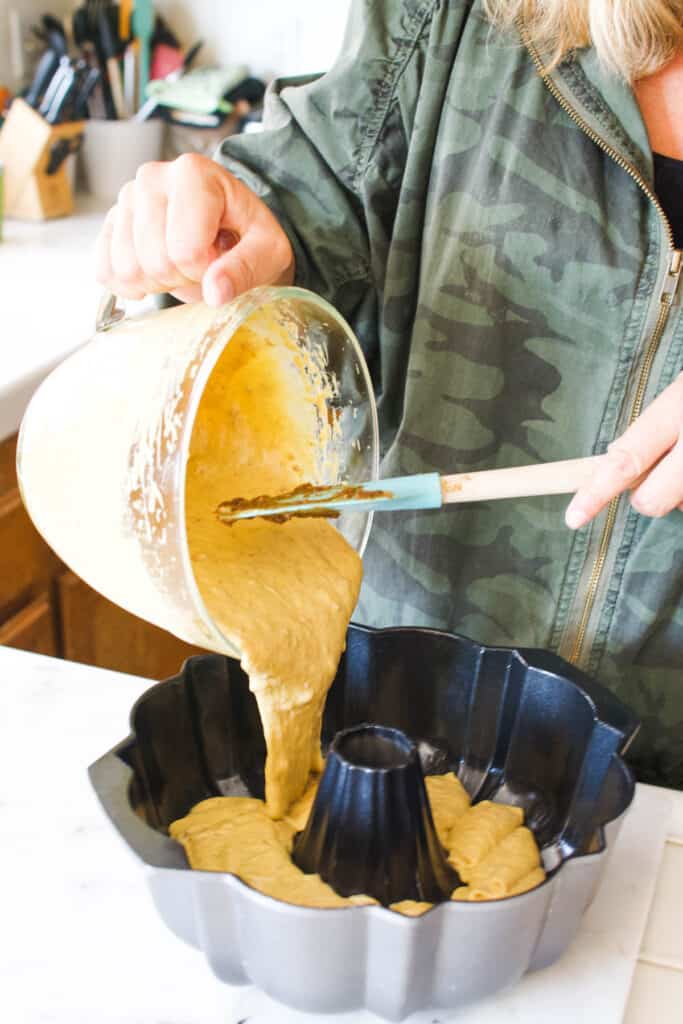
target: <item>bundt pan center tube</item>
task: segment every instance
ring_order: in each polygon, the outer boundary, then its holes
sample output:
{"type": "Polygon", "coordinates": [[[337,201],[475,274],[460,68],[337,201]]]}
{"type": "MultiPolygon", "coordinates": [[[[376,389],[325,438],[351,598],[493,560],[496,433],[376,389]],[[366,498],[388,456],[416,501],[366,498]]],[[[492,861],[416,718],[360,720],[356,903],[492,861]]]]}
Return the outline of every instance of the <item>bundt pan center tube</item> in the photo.
{"type": "Polygon", "coordinates": [[[364,724],[338,732],[327,751],[326,764],[306,827],[294,842],[293,861],[305,872],[318,874],[342,896],[365,894],[386,905],[408,899],[420,901],[439,902],[448,899],[461,880],[448,863],[435,831],[416,746],[399,730],[364,724]]]}
{"type": "MultiPolygon", "coordinates": [[[[455,771],[473,800],[491,799],[520,805],[541,849],[547,880],[535,889],[512,898],[476,903],[445,900],[419,917],[406,917],[382,905],[318,909],[290,905],[259,893],[231,874],[190,870],[182,847],[167,835],[168,826],[201,800],[218,795],[264,795],[265,744],[255,700],[238,663],[214,654],[189,659],[178,676],[150,688],[131,709],[131,735],[89,768],[96,793],[120,835],[145,866],[153,900],[173,933],[204,952],[216,976],[231,984],[253,983],[281,1002],[309,1012],[340,1012],[364,1007],[392,1021],[425,1008],[455,1008],[482,998],[555,961],[569,945],[596,890],[634,791],[634,778],[620,757],[637,731],[635,718],[613,695],[560,658],[543,651],[485,647],[462,637],[433,630],[400,628],[379,630],[350,626],[344,656],[326,702],[322,742],[332,765],[338,753],[362,775],[368,745],[344,730],[382,726],[372,736],[386,740],[384,776],[405,770],[415,749],[425,775],[455,771]]],[[[311,839],[317,799],[305,830],[298,837],[295,857],[320,857],[311,839]]],[[[360,885],[357,877],[341,881],[335,876],[332,884],[360,885]]],[[[382,776],[380,765],[364,774],[382,776]]]]}

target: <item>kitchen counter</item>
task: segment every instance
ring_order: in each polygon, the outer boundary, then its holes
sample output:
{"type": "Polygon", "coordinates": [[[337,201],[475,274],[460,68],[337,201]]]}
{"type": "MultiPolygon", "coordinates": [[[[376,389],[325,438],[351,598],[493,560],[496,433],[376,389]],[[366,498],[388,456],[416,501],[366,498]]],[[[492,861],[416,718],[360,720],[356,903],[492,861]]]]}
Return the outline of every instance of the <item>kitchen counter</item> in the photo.
{"type": "Polygon", "coordinates": [[[95,241],[107,207],[103,202],[88,196],[79,196],[73,216],[41,222],[5,220],[0,248],[0,291],[3,319],[0,383],[0,441],[16,431],[30,396],[41,381],[64,357],[88,339],[93,330],[100,287],[95,280],[93,256],[95,241]]]}
{"type": "MultiPolygon", "coordinates": [[[[0,984],[3,1020],[17,1024],[220,1024],[359,1024],[379,1019],[361,1012],[332,1017],[299,1014],[280,1006],[252,988],[231,988],[216,981],[201,954],[177,940],[158,918],[146,888],[143,871],[109,825],[89,785],[86,766],[128,733],[128,710],[150,681],[0,647],[0,808],[0,865],[3,879],[0,984]]],[[[548,992],[558,994],[552,1022],[648,1024],[680,1024],[683,987],[683,794],[641,786],[618,843],[631,845],[622,865],[616,902],[622,923],[606,943],[598,928],[605,883],[574,946],[557,965],[525,978],[516,988],[459,1015],[436,1011],[410,1018],[417,1024],[503,1024],[512,1020],[525,1024],[548,1024],[548,992]],[[591,942],[609,946],[610,968],[601,973],[592,968],[591,942]],[[625,1016],[622,1007],[638,949],[639,954],[625,1016]],[[645,838],[660,829],[660,838],[648,849],[645,838]]]]}

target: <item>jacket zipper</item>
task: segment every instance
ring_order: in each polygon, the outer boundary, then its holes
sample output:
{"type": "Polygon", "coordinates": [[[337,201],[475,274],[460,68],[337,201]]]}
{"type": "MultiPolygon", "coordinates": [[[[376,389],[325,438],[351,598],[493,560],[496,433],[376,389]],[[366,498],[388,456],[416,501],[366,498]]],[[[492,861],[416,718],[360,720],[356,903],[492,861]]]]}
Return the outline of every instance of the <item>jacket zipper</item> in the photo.
{"type": "MultiPolygon", "coordinates": [[[[660,296],[660,308],[654,328],[646,349],[628,422],[629,426],[640,415],[652,367],[674,303],[683,268],[683,252],[675,249],[672,227],[656,194],[636,167],[627,161],[595,131],[566,99],[546,72],[540,54],[533,43],[521,18],[517,22],[520,35],[544,84],[559,105],[570,118],[591,140],[634,180],[657,210],[665,229],[669,248],[669,262],[666,280],[660,296]]],[[[571,662],[577,663],[582,654],[589,622],[592,613],[616,520],[620,497],[616,496],[608,505],[606,518],[597,553],[587,586],[583,607],[570,657],[571,662]]]]}

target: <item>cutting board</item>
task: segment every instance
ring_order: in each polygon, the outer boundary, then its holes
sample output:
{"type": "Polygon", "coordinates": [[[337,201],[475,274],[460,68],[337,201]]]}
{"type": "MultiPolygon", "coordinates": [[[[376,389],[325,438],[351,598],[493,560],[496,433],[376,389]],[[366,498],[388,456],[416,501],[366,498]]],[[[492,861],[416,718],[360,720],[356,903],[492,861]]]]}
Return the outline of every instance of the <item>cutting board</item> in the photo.
{"type": "MultiPolygon", "coordinates": [[[[579,934],[566,954],[554,966],[525,976],[516,986],[464,1011],[434,1010],[415,1014],[406,1020],[413,1024],[549,1024],[622,1024],[633,975],[653,894],[671,814],[671,803],[667,791],[640,787],[623,825],[598,893],[582,924],[579,934]]],[[[252,989],[236,993],[227,1020],[234,1021],[248,1020],[249,1024],[377,1024],[381,1019],[371,1013],[358,1011],[337,1015],[310,1015],[290,1010],[252,989]]]]}

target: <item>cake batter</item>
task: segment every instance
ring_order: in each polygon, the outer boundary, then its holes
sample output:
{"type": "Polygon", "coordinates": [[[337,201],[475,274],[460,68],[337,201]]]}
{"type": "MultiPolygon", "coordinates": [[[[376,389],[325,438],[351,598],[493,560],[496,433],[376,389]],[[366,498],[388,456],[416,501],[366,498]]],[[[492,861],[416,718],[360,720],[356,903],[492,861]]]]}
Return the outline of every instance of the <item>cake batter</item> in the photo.
{"type": "MultiPolygon", "coordinates": [[[[305,874],[291,860],[294,835],[303,829],[315,797],[319,777],[314,777],[303,795],[282,821],[272,821],[261,801],[249,798],[215,797],[198,803],[186,817],[172,823],[169,834],[183,844],[191,867],[202,870],[230,872],[261,892],[289,903],[313,907],[338,907],[375,904],[376,900],[364,895],[341,897],[316,874],[305,874]]],[[[469,883],[454,890],[452,898],[459,901],[485,901],[519,894],[539,885],[545,878],[537,845],[530,830],[523,826],[523,814],[520,809],[484,801],[471,807],[468,795],[455,775],[451,773],[441,776],[427,776],[425,782],[437,833],[451,860],[459,861],[463,835],[471,855],[463,881],[469,883]]],[[[392,904],[391,909],[408,916],[419,916],[431,908],[431,903],[407,899],[392,904]]]]}
{"type": "Polygon", "coordinates": [[[238,648],[259,707],[267,748],[266,775],[266,808],[273,819],[282,818],[291,804],[303,793],[311,771],[320,770],[320,725],[324,702],[344,648],[347,627],[358,596],[362,573],[360,558],[334,526],[324,520],[300,519],[281,524],[256,519],[225,527],[214,512],[225,499],[286,491],[306,481],[319,482],[325,454],[333,451],[332,425],[321,413],[321,383],[295,343],[281,330],[266,322],[240,327],[226,348],[209,381],[198,410],[187,468],[186,498],[188,542],[196,581],[208,611],[228,640],[238,648]]]}

